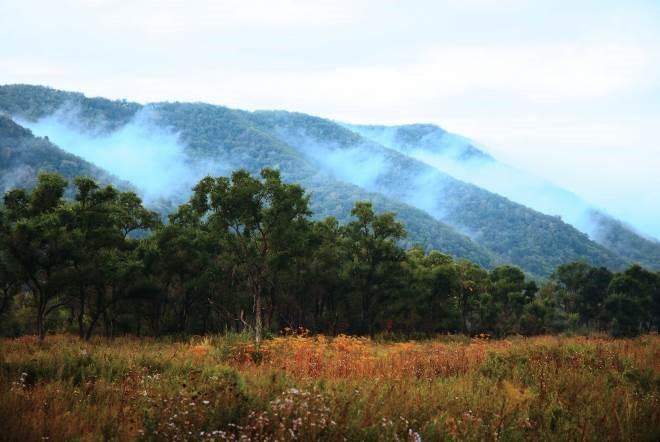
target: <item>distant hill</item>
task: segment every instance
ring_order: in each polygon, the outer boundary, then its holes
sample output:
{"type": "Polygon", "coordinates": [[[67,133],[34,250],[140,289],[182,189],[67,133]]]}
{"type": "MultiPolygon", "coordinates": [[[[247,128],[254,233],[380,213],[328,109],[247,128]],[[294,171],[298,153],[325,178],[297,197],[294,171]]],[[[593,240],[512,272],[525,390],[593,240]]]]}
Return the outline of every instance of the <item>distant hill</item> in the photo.
{"type": "Polygon", "coordinates": [[[591,239],[616,253],[623,258],[656,269],[660,269],[660,242],[644,236],[628,226],[589,204],[576,195],[549,182],[499,162],[468,139],[448,132],[437,126],[428,124],[422,124],[395,126],[355,125],[343,124],[349,129],[365,137],[397,151],[413,157],[460,179],[499,194],[543,213],[560,217],[583,232],[588,234],[591,239]]]}
{"type": "MultiPolygon", "coordinates": [[[[496,255],[423,211],[349,184],[337,181],[319,172],[287,146],[253,127],[242,118],[242,113],[220,107],[201,104],[160,104],[152,106],[158,108],[162,125],[174,124],[190,129],[181,130],[181,136],[192,154],[198,158],[231,163],[255,173],[265,166],[281,167],[285,179],[302,183],[312,195],[312,209],[317,217],[332,215],[344,222],[350,218],[350,211],[355,200],[372,200],[379,211],[394,211],[402,218],[409,233],[406,244],[423,244],[430,248],[442,250],[457,257],[473,260],[489,268],[501,261],[496,255]],[[222,125],[216,125],[217,120],[224,121],[222,125]]],[[[7,117],[2,117],[3,124],[0,128],[0,146],[6,146],[13,156],[3,156],[0,165],[3,177],[22,176],[22,180],[9,180],[0,190],[4,191],[12,187],[32,186],[39,170],[56,171],[71,179],[79,175],[93,176],[104,182],[121,182],[105,171],[73,155],[67,153],[44,138],[35,137],[32,132],[20,126],[7,117]],[[18,151],[31,153],[23,156],[16,155],[18,151]]],[[[0,108],[7,114],[10,107],[18,117],[37,119],[49,114],[40,113],[38,103],[49,103],[50,107],[55,100],[48,96],[53,91],[63,105],[72,106],[61,93],[47,88],[21,86],[7,95],[7,87],[0,87],[0,108]],[[6,95],[32,98],[24,101],[25,107],[5,106],[6,95]],[[34,92],[33,97],[25,90],[34,92]]],[[[79,121],[87,127],[94,127],[94,122],[105,129],[113,126],[113,116],[120,114],[127,123],[141,107],[119,105],[125,109],[132,109],[130,115],[107,106],[108,100],[90,98],[88,102],[80,101],[80,95],[72,94],[73,103],[85,105],[79,121]]],[[[163,210],[167,205],[162,203],[155,209],[163,210]]]]}
{"type": "Polygon", "coordinates": [[[31,131],[18,125],[8,117],[0,115],[0,192],[5,193],[8,189],[31,187],[36,183],[36,177],[40,171],[56,171],[70,180],[78,176],[91,176],[106,184],[112,183],[124,187],[129,187],[128,183],[123,182],[106,171],[88,162],[57,147],[46,138],[35,137],[31,131]]]}
{"type": "Polygon", "coordinates": [[[626,260],[589,239],[586,235],[556,217],[545,215],[475,186],[456,179],[425,163],[367,139],[331,121],[306,115],[286,112],[256,112],[249,115],[260,128],[292,146],[337,177],[346,180],[351,180],[368,189],[422,208],[436,217],[467,234],[475,241],[493,251],[505,260],[537,275],[546,275],[562,262],[583,259],[597,265],[618,268],[625,265],[626,260]],[[344,169],[353,165],[358,170],[368,170],[373,162],[378,163],[378,170],[369,172],[371,179],[366,179],[362,176],[347,176],[344,169]],[[331,161],[338,151],[348,152],[345,161],[331,161]]]}
{"type": "Polygon", "coordinates": [[[485,161],[496,161],[490,155],[472,144],[469,140],[446,131],[438,126],[430,124],[416,124],[393,126],[341,124],[346,128],[378,143],[406,154],[410,154],[418,150],[422,150],[450,157],[462,161],[474,160],[485,161]]]}
{"type": "Polygon", "coordinates": [[[640,263],[650,268],[656,269],[660,268],[660,242],[652,238],[647,238],[640,234],[635,232],[633,228],[599,211],[594,210],[590,212],[591,220],[594,224],[594,237],[596,241],[618,254],[627,258],[632,261],[640,263]]]}
{"type": "MultiPolygon", "coordinates": [[[[354,127],[303,114],[279,111],[248,112],[202,103],[154,103],[146,105],[100,98],[87,98],[80,94],[60,91],[38,86],[0,86],[0,112],[32,123],[65,109],[73,109],[77,127],[99,133],[114,131],[132,121],[140,110],[149,109],[157,126],[176,133],[188,156],[199,162],[215,162],[229,168],[244,168],[253,173],[266,166],[279,168],[286,180],[299,182],[311,192],[313,209],[318,217],[333,215],[341,221],[348,220],[353,202],[360,199],[371,199],[378,210],[396,211],[409,232],[408,243],[421,243],[458,257],[468,258],[488,267],[501,263],[512,263],[535,275],[546,276],[560,263],[580,259],[596,265],[620,269],[633,260],[625,247],[615,248],[600,244],[556,216],[545,215],[487,190],[461,180],[411,155],[412,151],[422,149],[447,149],[459,160],[495,161],[492,157],[473,145],[454,146],[438,140],[451,141],[451,135],[432,125],[414,125],[382,130],[378,126],[354,127]],[[386,136],[396,141],[398,148],[389,147],[386,136]]],[[[60,164],[48,164],[52,170],[60,170],[60,164]]]]}

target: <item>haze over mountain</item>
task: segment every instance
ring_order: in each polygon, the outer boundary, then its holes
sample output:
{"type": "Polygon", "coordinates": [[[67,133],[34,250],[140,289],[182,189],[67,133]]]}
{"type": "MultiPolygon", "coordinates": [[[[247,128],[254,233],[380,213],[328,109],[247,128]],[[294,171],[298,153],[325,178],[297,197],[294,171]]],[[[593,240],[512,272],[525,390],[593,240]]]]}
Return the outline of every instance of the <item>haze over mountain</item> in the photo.
{"type": "Polygon", "coordinates": [[[656,135],[660,113],[660,27],[660,2],[649,0],[618,2],[597,0],[569,1],[420,0],[404,6],[397,2],[352,1],[348,2],[264,2],[260,0],[222,1],[160,2],[157,9],[148,0],[118,7],[113,2],[69,0],[48,4],[36,0],[4,1],[0,22],[7,44],[0,46],[0,84],[19,83],[45,84],[114,99],[128,97],[141,103],[165,101],[208,102],[244,109],[289,109],[349,123],[388,125],[430,122],[483,143],[495,158],[518,169],[549,180],[648,235],[660,238],[660,198],[651,190],[660,187],[660,161],[656,135]]]}
{"type": "MultiPolygon", "coordinates": [[[[410,243],[417,243],[490,266],[499,263],[511,263],[542,277],[564,262],[580,259],[617,270],[635,260],[653,268],[660,268],[660,245],[602,213],[591,212],[591,207],[570,193],[501,164],[462,137],[449,134],[436,126],[420,125],[397,127],[353,126],[302,114],[278,111],[249,112],[201,103],[157,103],[144,105],[123,101],[114,101],[40,87],[39,86],[0,86],[0,110],[36,135],[45,136],[63,150],[75,154],[136,186],[148,201],[169,206],[184,201],[191,186],[206,174],[225,174],[238,167],[254,172],[265,166],[278,167],[286,180],[299,182],[311,192],[314,212],[318,216],[332,215],[345,222],[355,199],[372,199],[377,210],[394,210],[407,227],[410,243]],[[549,197],[533,198],[538,189],[547,189],[549,197]]],[[[44,163],[41,168],[59,171],[58,163],[44,163]]],[[[6,134],[0,133],[1,142],[8,143],[6,134]]],[[[87,168],[85,174],[100,174],[87,168]]]]}
{"type": "Polygon", "coordinates": [[[476,146],[474,142],[462,136],[450,133],[435,125],[423,124],[396,126],[353,125],[345,124],[344,126],[383,145],[408,155],[464,181],[477,185],[546,214],[556,215],[585,233],[598,242],[602,243],[624,255],[631,253],[630,257],[637,260],[643,259],[644,253],[655,253],[650,250],[658,243],[657,239],[640,233],[633,227],[617,220],[600,209],[585,201],[575,194],[548,181],[500,162],[476,146]],[[621,238],[625,231],[626,239],[621,238]],[[642,253],[634,253],[642,249],[642,253]],[[630,249],[630,253],[623,250],[630,249]]]}

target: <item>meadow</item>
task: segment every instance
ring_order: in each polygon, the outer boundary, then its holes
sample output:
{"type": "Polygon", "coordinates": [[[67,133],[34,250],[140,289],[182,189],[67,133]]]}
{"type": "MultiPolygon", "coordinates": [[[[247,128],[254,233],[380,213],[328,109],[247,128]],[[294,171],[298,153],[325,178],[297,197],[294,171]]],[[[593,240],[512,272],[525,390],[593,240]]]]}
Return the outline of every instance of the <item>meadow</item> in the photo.
{"type": "Polygon", "coordinates": [[[342,441],[497,440],[660,441],[660,336],[648,335],[630,339],[612,339],[603,335],[574,337],[550,336],[496,340],[450,336],[421,341],[393,342],[354,337],[292,336],[265,340],[258,350],[246,335],[223,335],[175,339],[120,338],[110,341],[97,337],[88,342],[67,335],[53,335],[41,343],[33,336],[0,340],[0,439],[7,441],[94,441],[105,440],[184,441],[189,440],[342,441]]]}

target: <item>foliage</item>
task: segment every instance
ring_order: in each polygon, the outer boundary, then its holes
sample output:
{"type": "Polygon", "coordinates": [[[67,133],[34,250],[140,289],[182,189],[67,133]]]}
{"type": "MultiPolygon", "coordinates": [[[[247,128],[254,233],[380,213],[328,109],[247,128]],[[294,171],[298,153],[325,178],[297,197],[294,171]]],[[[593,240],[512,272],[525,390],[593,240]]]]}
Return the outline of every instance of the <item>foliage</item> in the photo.
{"type": "MultiPolygon", "coordinates": [[[[379,211],[396,213],[408,232],[404,247],[422,244],[427,250],[438,249],[456,257],[470,260],[488,268],[504,263],[511,263],[534,275],[546,277],[560,264],[582,259],[591,265],[619,271],[634,260],[656,270],[660,247],[622,226],[615,228],[608,224],[596,242],[556,217],[547,216],[482,189],[457,180],[406,156],[369,141],[343,126],[331,121],[302,114],[285,112],[247,112],[200,103],[156,103],[145,106],[154,112],[156,124],[178,133],[194,161],[237,165],[255,175],[263,168],[279,169],[284,182],[302,184],[311,194],[310,206],[318,220],[330,215],[344,223],[350,221],[350,211],[356,201],[371,200],[379,211]],[[385,158],[391,166],[381,173],[373,186],[358,186],[324,171],[305,152],[319,147],[336,153],[344,149],[358,149],[375,158],[385,158]],[[421,177],[427,177],[437,184],[437,193],[422,196],[440,209],[433,216],[412,206],[419,194],[414,184],[421,177]]],[[[73,107],[83,127],[99,131],[112,130],[128,123],[143,106],[123,101],[112,101],[35,86],[14,85],[0,87],[0,112],[35,120],[73,107]]],[[[62,173],[70,179],[77,175],[90,175],[106,181],[101,174],[72,171],[71,166],[48,148],[30,163],[13,153],[14,162],[7,172],[24,178],[18,186],[31,185],[37,171],[43,169],[62,173]],[[38,161],[42,156],[53,161],[38,161]]],[[[396,134],[405,145],[415,146],[432,142],[434,136],[443,136],[440,129],[426,125],[413,125],[399,128],[396,134]]],[[[172,207],[159,207],[158,212],[165,212],[172,207]]],[[[481,155],[475,148],[469,155],[481,155]]]]}
{"type": "Polygon", "coordinates": [[[282,330],[309,330],[313,333],[400,336],[431,336],[439,333],[490,334],[500,337],[515,334],[531,335],[583,329],[608,330],[616,336],[628,336],[659,329],[660,321],[660,275],[635,265],[618,274],[580,262],[561,265],[541,288],[519,268],[503,264],[489,271],[472,262],[416,247],[405,250],[401,243],[407,232],[392,212],[376,213],[371,202],[357,202],[352,210],[353,219],[341,226],[336,219],[313,220],[308,205],[309,198],[302,187],[283,182],[278,171],[264,168],[259,179],[240,169],[229,177],[205,178],[195,187],[193,196],[162,224],[157,214],[145,208],[136,194],[97,184],[92,178],[80,177],[74,181],[74,200],[64,199],[67,181],[57,174],[41,174],[33,190],[15,189],[6,193],[0,211],[0,314],[9,319],[0,331],[6,334],[21,334],[35,330],[42,341],[48,330],[67,330],[89,340],[100,325],[108,338],[116,334],[156,335],[218,332],[222,331],[253,332],[258,342],[264,337],[282,330]]]}

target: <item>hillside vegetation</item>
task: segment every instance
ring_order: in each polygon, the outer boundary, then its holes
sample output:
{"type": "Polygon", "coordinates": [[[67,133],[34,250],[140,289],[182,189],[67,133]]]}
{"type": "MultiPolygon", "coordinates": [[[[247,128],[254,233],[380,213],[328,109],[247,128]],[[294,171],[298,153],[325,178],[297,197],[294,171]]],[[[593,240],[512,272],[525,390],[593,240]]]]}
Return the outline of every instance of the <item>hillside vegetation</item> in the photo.
{"type": "Polygon", "coordinates": [[[70,180],[80,176],[91,176],[103,183],[114,183],[125,188],[129,185],[100,168],[74,155],[68,153],[51,143],[48,139],[36,137],[29,130],[22,127],[7,117],[0,115],[0,192],[4,192],[12,188],[33,187],[37,181],[37,176],[40,171],[55,171],[70,180]]]}
{"type": "MultiPolygon", "coordinates": [[[[656,257],[660,252],[660,245],[646,241],[644,254],[632,251],[640,236],[623,228],[631,241],[619,241],[622,235],[607,233],[597,237],[599,244],[558,217],[545,215],[486,190],[458,180],[439,170],[362,136],[344,125],[307,115],[285,112],[247,112],[201,103],[155,103],[144,106],[124,101],[113,101],[40,87],[39,86],[0,86],[0,112],[32,121],[67,110],[66,115],[75,115],[77,126],[96,132],[111,131],[126,124],[142,109],[149,108],[159,126],[178,134],[190,159],[201,163],[213,161],[230,169],[243,168],[254,174],[264,167],[278,168],[285,181],[301,183],[311,192],[313,212],[319,218],[330,215],[343,222],[348,221],[353,203],[360,200],[371,200],[378,211],[394,211],[408,230],[407,245],[422,244],[427,250],[439,249],[455,257],[466,258],[488,267],[503,263],[513,264],[534,275],[547,277],[559,265],[568,261],[583,260],[592,265],[620,270],[636,260],[654,269],[659,267],[656,257]]],[[[401,143],[431,145],[444,134],[433,126],[413,125],[399,128],[395,134],[401,143]]],[[[488,157],[474,146],[461,155],[488,157]]],[[[44,164],[44,169],[63,173],[56,164],[44,164]]]]}
{"type": "Polygon", "coordinates": [[[277,170],[263,169],[257,178],[245,170],[234,171],[230,177],[207,177],[198,182],[190,199],[171,214],[166,224],[132,192],[101,185],[88,177],[77,177],[71,185],[60,175],[42,172],[34,189],[12,189],[4,195],[0,213],[0,332],[13,335],[36,332],[42,341],[51,330],[74,332],[86,340],[101,330],[108,338],[118,334],[202,334],[226,330],[253,331],[257,342],[279,329],[299,327],[326,334],[346,333],[373,336],[383,332],[404,336],[430,336],[446,332],[471,334],[488,333],[501,337],[513,334],[529,335],[586,329],[608,331],[614,336],[631,335],[657,330],[660,325],[660,275],[635,264],[619,273],[579,262],[561,264],[541,286],[516,267],[502,264],[489,270],[473,262],[454,258],[436,250],[402,246],[407,233],[393,212],[375,213],[372,202],[355,202],[348,223],[340,224],[335,218],[313,219],[308,195],[301,186],[284,182],[277,170]],[[72,199],[64,198],[67,187],[73,192],[72,199]]]}

